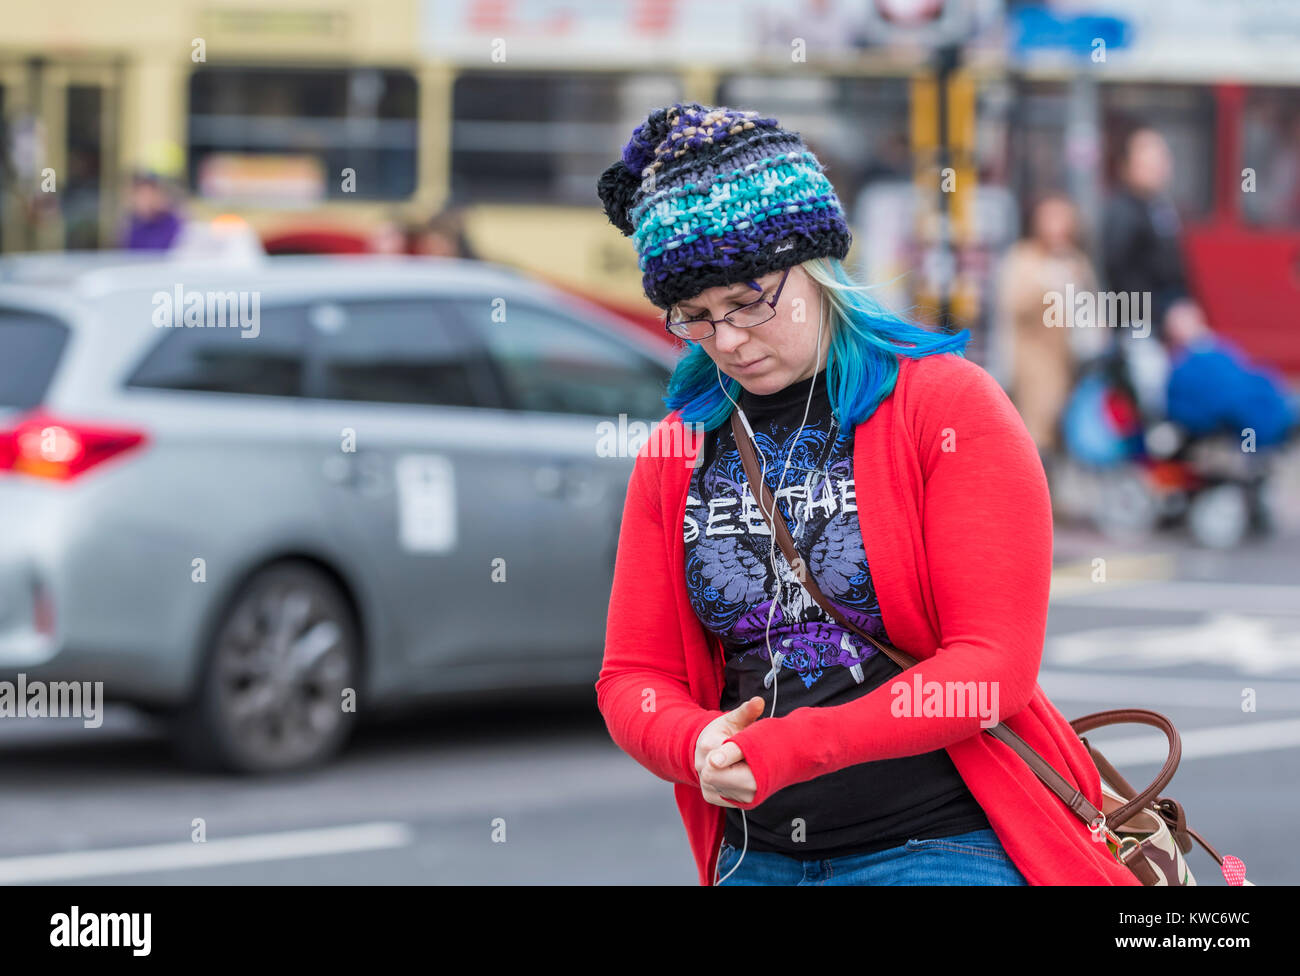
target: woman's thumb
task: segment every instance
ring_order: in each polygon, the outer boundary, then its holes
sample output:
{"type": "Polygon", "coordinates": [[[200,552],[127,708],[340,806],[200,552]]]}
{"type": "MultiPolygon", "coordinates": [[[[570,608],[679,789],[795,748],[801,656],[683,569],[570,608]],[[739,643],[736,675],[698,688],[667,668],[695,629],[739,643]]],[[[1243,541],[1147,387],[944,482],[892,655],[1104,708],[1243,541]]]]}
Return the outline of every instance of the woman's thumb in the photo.
{"type": "Polygon", "coordinates": [[[763,713],[764,699],[759,696],[754,696],[738,706],[729,713],[728,718],[729,724],[738,729],[750,725],[763,713]]]}

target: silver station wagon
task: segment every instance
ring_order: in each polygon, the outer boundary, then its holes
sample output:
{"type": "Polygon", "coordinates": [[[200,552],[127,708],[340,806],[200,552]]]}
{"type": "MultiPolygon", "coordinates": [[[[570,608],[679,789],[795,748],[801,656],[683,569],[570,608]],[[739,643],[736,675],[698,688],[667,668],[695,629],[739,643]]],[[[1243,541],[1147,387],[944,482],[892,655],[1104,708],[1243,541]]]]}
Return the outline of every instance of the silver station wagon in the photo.
{"type": "Polygon", "coordinates": [[[340,750],[359,715],[450,694],[590,684],[599,666],[621,511],[636,450],[601,450],[601,430],[660,420],[674,349],[608,313],[502,267],[449,259],[344,257],[267,258],[231,266],[101,253],[0,259],[0,680],[103,682],[106,700],[128,702],[171,720],[180,754],[200,766],[265,773],[318,764],[340,750]]]}

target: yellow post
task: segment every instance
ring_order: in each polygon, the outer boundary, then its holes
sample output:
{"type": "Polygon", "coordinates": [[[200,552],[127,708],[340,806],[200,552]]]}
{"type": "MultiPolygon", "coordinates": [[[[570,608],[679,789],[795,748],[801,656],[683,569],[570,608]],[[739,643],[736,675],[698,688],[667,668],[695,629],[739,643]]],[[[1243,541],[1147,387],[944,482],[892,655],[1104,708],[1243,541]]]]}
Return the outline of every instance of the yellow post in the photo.
{"type": "MultiPolygon", "coordinates": [[[[937,80],[931,73],[919,73],[912,77],[910,87],[910,133],[917,204],[916,235],[924,250],[937,241],[939,232],[939,213],[937,209],[939,129],[939,90],[937,80]]],[[[920,313],[937,306],[940,297],[930,286],[924,275],[914,277],[918,283],[914,297],[920,313]]]]}
{"type": "MultiPolygon", "coordinates": [[[[948,88],[947,136],[949,164],[954,169],[955,187],[950,200],[950,210],[954,248],[959,254],[973,246],[976,239],[976,200],[978,185],[978,172],[976,166],[977,84],[970,71],[958,70],[951,77],[948,88]]],[[[979,296],[977,284],[967,272],[959,270],[951,296],[953,317],[964,326],[974,322],[979,310],[979,296]]]]}

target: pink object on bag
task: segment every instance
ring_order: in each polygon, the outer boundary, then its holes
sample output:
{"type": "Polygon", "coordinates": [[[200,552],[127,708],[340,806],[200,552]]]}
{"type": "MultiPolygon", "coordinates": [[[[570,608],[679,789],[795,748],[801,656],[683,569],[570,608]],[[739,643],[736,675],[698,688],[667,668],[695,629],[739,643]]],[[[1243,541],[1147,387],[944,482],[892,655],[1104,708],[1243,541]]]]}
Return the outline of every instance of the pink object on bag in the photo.
{"type": "Polygon", "coordinates": [[[1221,869],[1227,883],[1231,886],[1242,886],[1245,880],[1246,872],[1244,862],[1235,856],[1231,855],[1224,855],[1221,865],[1221,869]]]}

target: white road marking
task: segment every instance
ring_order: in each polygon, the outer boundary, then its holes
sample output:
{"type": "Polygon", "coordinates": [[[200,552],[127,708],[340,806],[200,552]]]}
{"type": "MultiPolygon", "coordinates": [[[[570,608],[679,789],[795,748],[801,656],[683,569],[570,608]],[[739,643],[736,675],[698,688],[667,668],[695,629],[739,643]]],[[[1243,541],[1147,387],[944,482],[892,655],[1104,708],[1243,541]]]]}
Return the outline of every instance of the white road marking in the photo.
{"type": "Polygon", "coordinates": [[[305,857],[401,847],[411,843],[415,833],[408,825],[394,822],[372,822],[333,828],[282,832],[212,840],[202,843],[187,842],[21,856],[0,859],[0,885],[123,874],[133,874],[305,857]]]}
{"type": "Polygon", "coordinates": [[[1222,708],[1240,711],[1243,689],[1248,687],[1254,690],[1258,707],[1264,711],[1285,710],[1300,710],[1300,681],[1262,681],[1245,678],[1235,679],[1199,679],[1117,673],[1080,672],[1046,669],[1039,672],[1039,684],[1052,701],[1108,703],[1108,707],[1119,707],[1124,703],[1143,707],[1171,705],[1207,708],[1222,708]]]}
{"type": "Polygon", "coordinates": [[[1099,662],[1118,670],[1173,667],[1189,664],[1204,664],[1231,668],[1246,676],[1270,675],[1287,672],[1300,673],[1300,628],[1291,621],[1233,614],[1217,614],[1190,624],[1154,626],[1121,626],[1078,631],[1050,637],[1046,643],[1043,658],[1052,665],[1087,666],[1099,662]]]}
{"type": "MultiPolygon", "coordinates": [[[[1254,722],[1204,728],[1181,732],[1182,759],[1186,760],[1300,747],[1300,719],[1268,722],[1254,722]]],[[[1162,734],[1153,729],[1149,735],[1104,741],[1089,733],[1089,740],[1113,764],[1122,769],[1125,764],[1162,763],[1167,756],[1168,745],[1162,734]]]]}
{"type": "Polygon", "coordinates": [[[1124,580],[1096,583],[1076,577],[1068,577],[1059,586],[1053,576],[1052,603],[1056,606],[1184,612],[1210,612],[1291,616],[1300,615],[1300,587],[1296,585],[1218,581],[1144,581],[1124,580]]]}

